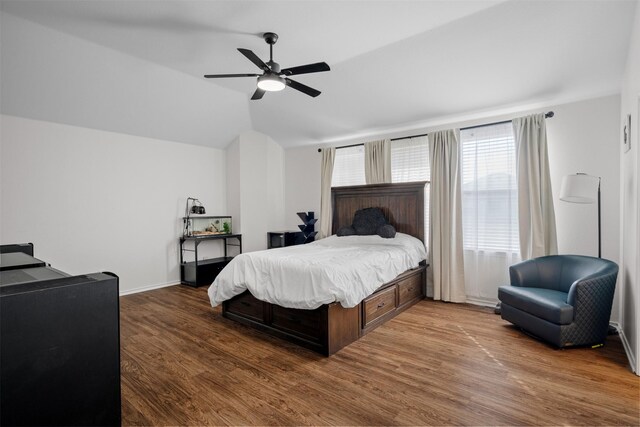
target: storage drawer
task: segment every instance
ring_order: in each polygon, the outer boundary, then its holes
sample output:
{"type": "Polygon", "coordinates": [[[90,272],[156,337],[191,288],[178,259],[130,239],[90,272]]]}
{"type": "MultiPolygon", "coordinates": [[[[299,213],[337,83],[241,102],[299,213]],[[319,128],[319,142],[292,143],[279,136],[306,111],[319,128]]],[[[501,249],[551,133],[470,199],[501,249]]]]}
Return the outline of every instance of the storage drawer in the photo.
{"type": "Polygon", "coordinates": [[[284,331],[293,333],[315,342],[320,338],[318,333],[323,323],[323,312],[319,309],[313,310],[291,309],[285,309],[276,305],[272,305],[272,326],[284,331]]]}
{"type": "Polygon", "coordinates": [[[228,301],[226,312],[239,315],[262,322],[264,321],[264,303],[258,300],[248,292],[246,292],[228,301]]]}
{"type": "Polygon", "coordinates": [[[365,300],[363,310],[363,326],[366,326],[378,318],[395,309],[396,295],[396,286],[392,286],[375,294],[365,300]]]}
{"type": "Polygon", "coordinates": [[[423,291],[422,274],[416,274],[416,275],[409,277],[398,283],[398,289],[399,299],[398,305],[401,306],[410,301],[423,296],[423,291]]]}

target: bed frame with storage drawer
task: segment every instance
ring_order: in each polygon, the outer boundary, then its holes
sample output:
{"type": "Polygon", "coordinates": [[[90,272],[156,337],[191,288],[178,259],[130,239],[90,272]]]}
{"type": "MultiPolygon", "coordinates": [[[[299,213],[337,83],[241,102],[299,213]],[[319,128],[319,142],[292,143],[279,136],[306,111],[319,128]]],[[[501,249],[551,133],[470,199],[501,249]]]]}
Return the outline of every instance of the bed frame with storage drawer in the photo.
{"type": "MultiPolygon", "coordinates": [[[[405,272],[379,288],[355,307],[345,308],[339,303],[326,304],[314,310],[307,310],[287,308],[256,299],[247,291],[223,303],[223,316],[313,350],[328,356],[333,354],[424,298],[426,291],[426,262],[422,262],[420,266],[405,272]]],[[[425,182],[396,184],[380,184],[361,186],[339,187],[332,189],[333,224],[334,232],[341,226],[350,224],[356,210],[371,207],[379,207],[398,232],[406,233],[423,240],[424,236],[424,196],[425,182]]]]}

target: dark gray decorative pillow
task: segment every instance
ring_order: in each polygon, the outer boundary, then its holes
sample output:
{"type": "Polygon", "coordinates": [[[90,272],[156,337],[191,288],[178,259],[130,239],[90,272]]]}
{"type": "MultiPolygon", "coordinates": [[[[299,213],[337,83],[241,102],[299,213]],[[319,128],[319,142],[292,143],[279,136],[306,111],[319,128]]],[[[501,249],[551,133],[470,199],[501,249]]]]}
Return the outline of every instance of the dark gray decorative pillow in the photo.
{"type": "Polygon", "coordinates": [[[356,211],[352,225],[357,235],[373,235],[377,234],[377,229],[387,223],[382,212],[379,208],[367,208],[356,211]]]}
{"type": "Polygon", "coordinates": [[[337,230],[337,236],[348,236],[355,235],[356,233],[354,228],[350,226],[346,226],[348,227],[342,227],[337,230]]]}
{"type": "Polygon", "coordinates": [[[394,238],[396,234],[395,228],[390,224],[388,224],[380,208],[365,208],[355,212],[352,226],[341,227],[336,231],[337,236],[366,235],[378,235],[384,238],[394,238]]]}
{"type": "Polygon", "coordinates": [[[376,234],[383,238],[394,238],[396,234],[396,231],[394,227],[390,224],[386,224],[379,227],[376,234]]]}

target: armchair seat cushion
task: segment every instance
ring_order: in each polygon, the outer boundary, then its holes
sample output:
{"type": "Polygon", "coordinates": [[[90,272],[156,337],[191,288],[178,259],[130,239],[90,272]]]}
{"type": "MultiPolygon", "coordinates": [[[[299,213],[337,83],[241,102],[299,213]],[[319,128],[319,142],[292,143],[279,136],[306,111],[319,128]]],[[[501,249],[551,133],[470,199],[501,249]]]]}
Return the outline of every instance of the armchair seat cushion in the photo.
{"type": "Polygon", "coordinates": [[[574,307],[567,303],[568,293],[550,289],[541,288],[506,286],[499,287],[498,295],[501,302],[549,322],[560,325],[567,325],[572,323],[574,319],[574,307]]]}

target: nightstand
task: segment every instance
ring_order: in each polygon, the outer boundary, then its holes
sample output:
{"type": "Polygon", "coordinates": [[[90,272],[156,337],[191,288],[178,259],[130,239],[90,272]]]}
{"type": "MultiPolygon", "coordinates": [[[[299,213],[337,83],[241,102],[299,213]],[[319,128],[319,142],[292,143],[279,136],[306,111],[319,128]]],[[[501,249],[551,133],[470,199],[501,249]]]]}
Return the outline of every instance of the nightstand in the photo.
{"type": "Polygon", "coordinates": [[[299,231],[276,231],[272,232],[267,232],[267,240],[268,249],[277,248],[288,246],[297,245],[305,243],[305,237],[303,233],[299,231]]]}

